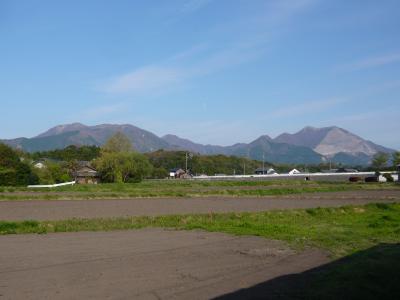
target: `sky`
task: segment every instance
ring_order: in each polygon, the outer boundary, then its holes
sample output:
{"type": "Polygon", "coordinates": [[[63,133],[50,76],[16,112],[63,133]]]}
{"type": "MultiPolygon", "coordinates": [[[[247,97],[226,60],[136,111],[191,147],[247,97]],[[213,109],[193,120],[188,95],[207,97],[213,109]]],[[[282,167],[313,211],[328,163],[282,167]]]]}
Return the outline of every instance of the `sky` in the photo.
{"type": "Polygon", "coordinates": [[[52,1],[38,0],[0,0],[0,138],[33,137],[55,125],[79,122],[88,125],[107,123],[120,124],[132,124],[161,136],[169,133],[201,143],[227,145],[239,142],[249,142],[264,134],[274,137],[283,132],[294,133],[306,126],[322,127],[336,125],[384,146],[400,149],[400,1],[396,0],[221,0],[113,1],[89,0],[52,1]]]}

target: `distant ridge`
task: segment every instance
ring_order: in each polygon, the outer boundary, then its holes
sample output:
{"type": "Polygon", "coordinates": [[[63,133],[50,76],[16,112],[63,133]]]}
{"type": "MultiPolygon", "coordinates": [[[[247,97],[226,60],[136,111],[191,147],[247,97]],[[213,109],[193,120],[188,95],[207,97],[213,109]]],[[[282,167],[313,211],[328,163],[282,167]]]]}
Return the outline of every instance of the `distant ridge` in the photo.
{"type": "Polygon", "coordinates": [[[56,126],[32,138],[21,138],[2,140],[2,142],[29,152],[51,150],[65,147],[69,145],[94,145],[101,146],[111,136],[117,132],[122,132],[131,140],[135,149],[141,152],[149,152],[161,149],[172,150],[185,150],[197,153],[210,155],[219,154],[240,156],[260,160],[264,159],[271,162],[280,163],[294,163],[317,164],[328,160],[349,165],[365,165],[369,163],[373,155],[380,151],[389,153],[395,151],[364,139],[344,129],[335,126],[318,128],[308,126],[294,134],[284,133],[273,139],[266,134],[249,143],[239,143],[229,146],[205,145],[170,134],[160,137],[148,131],[129,124],[104,124],[89,126],[79,123],[73,123],[56,126]]]}
{"type": "Polygon", "coordinates": [[[275,142],[287,143],[292,145],[305,146],[310,148],[324,156],[333,156],[339,153],[346,153],[352,155],[362,153],[370,156],[378,152],[392,152],[394,150],[375,144],[371,141],[365,140],[358,136],[344,129],[334,126],[330,127],[319,128],[311,127],[306,127],[294,134],[283,133],[274,139],[275,142]]]}

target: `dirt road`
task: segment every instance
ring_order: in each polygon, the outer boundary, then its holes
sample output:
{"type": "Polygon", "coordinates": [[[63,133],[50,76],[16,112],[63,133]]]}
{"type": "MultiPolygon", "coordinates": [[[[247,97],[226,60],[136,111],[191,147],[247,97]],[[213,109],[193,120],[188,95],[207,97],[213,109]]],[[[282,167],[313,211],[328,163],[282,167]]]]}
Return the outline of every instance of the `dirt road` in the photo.
{"type": "Polygon", "coordinates": [[[262,211],[277,209],[289,209],[319,207],[333,207],[351,204],[364,204],[372,202],[400,202],[400,190],[395,191],[358,191],[330,193],[318,193],[284,196],[262,197],[239,197],[177,198],[137,198],[129,200],[42,200],[16,201],[0,201],[0,220],[25,220],[29,219],[42,220],[56,220],[72,218],[89,218],[135,216],[150,215],[148,216],[175,214],[187,214],[192,213],[262,211]]]}
{"type": "Polygon", "coordinates": [[[131,231],[63,233],[40,235],[20,235],[0,236],[1,253],[0,260],[0,299],[132,299],[208,299],[254,285],[282,275],[301,272],[328,262],[327,255],[317,250],[308,250],[297,254],[283,243],[255,237],[239,237],[218,233],[209,233],[198,231],[176,231],[157,229],[144,229],[131,231]]]}

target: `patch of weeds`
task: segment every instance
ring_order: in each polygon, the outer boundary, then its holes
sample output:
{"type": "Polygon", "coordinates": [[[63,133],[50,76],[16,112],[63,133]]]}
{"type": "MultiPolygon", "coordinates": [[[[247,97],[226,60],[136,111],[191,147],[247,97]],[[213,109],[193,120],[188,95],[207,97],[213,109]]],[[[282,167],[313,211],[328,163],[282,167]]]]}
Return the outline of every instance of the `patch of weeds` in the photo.
{"type": "Polygon", "coordinates": [[[16,233],[16,229],[18,228],[18,224],[14,222],[2,221],[0,221],[0,233],[3,234],[7,234],[16,233]]]}
{"type": "Polygon", "coordinates": [[[317,210],[315,209],[309,208],[305,210],[307,214],[311,215],[312,216],[316,216],[317,214],[317,210]]]}
{"type": "Polygon", "coordinates": [[[37,221],[31,220],[27,220],[25,221],[20,222],[6,221],[0,221],[0,234],[8,234],[23,233],[27,233],[36,232],[39,227],[40,223],[37,221]]]}
{"type": "Polygon", "coordinates": [[[391,206],[389,204],[385,203],[377,203],[375,204],[378,209],[387,210],[391,209],[391,206]]]}

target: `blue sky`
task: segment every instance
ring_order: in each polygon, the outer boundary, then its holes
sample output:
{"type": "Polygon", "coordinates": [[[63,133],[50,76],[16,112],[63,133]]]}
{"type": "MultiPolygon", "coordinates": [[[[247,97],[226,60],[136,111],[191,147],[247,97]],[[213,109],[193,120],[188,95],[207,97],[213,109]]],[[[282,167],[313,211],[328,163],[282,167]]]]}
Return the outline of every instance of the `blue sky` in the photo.
{"type": "Polygon", "coordinates": [[[161,135],[172,133],[198,142],[227,145],[237,142],[248,142],[263,134],[274,136],[283,132],[295,132],[308,125],[319,127],[337,125],[380,144],[400,149],[400,1],[336,0],[286,0],[272,1],[242,0],[94,1],[38,1],[0,0],[0,100],[2,111],[0,122],[0,138],[32,137],[55,125],[76,122],[92,125],[103,123],[129,123],[161,135]]]}

